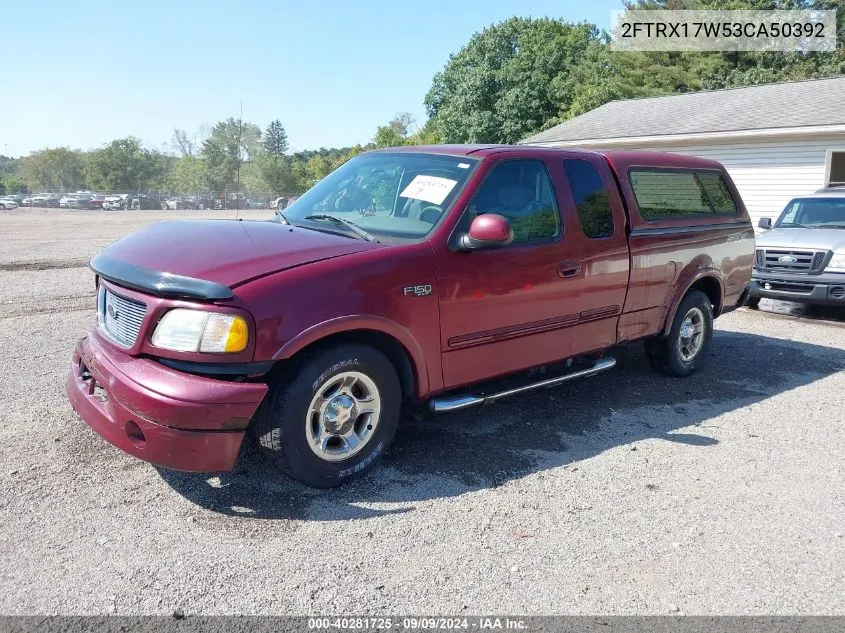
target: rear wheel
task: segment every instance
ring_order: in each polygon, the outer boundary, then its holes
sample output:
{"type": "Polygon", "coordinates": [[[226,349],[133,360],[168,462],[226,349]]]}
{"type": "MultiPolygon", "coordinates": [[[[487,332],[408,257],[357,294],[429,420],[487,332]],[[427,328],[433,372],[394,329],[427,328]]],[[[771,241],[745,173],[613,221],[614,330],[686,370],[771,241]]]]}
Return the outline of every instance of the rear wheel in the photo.
{"type": "Polygon", "coordinates": [[[706,363],[712,338],[713,326],[712,306],[708,297],[701,291],[693,290],[687,294],[679,306],[667,337],[647,340],[645,344],[647,354],[651,367],[668,375],[682,377],[690,375],[706,363]]]}
{"type": "Polygon", "coordinates": [[[750,308],[756,308],[760,305],[761,297],[749,295],[746,300],[744,305],[750,308]]]}
{"type": "Polygon", "coordinates": [[[304,359],[290,375],[275,385],[253,420],[253,430],[266,456],[287,474],[311,486],[325,488],[337,486],[365,472],[385,452],[392,440],[399,420],[402,390],[392,363],[378,350],[362,344],[345,344],[319,351],[304,359]]]}

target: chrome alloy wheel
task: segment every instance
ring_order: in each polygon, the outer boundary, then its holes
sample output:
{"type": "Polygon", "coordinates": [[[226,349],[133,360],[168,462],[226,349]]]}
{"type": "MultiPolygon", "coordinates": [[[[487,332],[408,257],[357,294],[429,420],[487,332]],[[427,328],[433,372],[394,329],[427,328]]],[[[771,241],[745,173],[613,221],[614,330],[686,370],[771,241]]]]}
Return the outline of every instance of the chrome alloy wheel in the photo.
{"type": "Polygon", "coordinates": [[[686,314],[679,330],[680,342],[679,349],[682,360],[686,362],[691,362],[699,353],[703,345],[705,337],[705,318],[702,310],[697,307],[693,307],[686,314]]]}
{"type": "Polygon", "coordinates": [[[365,374],[355,371],[345,371],[332,377],[323,383],[317,391],[309,406],[305,423],[306,438],[311,449],[319,458],[329,462],[338,462],[352,457],[361,451],[374,435],[379,422],[381,410],[381,398],[375,382],[365,374]]]}

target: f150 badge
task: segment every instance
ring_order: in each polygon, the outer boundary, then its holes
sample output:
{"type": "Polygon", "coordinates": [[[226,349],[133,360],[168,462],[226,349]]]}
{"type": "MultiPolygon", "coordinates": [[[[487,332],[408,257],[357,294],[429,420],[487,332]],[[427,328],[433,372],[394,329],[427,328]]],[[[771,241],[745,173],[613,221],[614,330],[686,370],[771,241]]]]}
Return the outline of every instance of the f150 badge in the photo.
{"type": "Polygon", "coordinates": [[[432,293],[432,285],[417,285],[415,286],[408,286],[403,288],[403,294],[406,296],[410,296],[421,297],[429,295],[432,293]]]}

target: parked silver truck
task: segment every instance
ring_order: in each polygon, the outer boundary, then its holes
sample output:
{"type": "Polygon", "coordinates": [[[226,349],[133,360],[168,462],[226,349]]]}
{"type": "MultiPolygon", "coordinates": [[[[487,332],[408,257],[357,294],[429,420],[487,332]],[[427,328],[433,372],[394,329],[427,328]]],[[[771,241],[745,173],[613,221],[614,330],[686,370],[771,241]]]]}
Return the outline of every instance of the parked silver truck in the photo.
{"type": "Polygon", "coordinates": [[[845,186],[823,188],[815,193],[791,200],[773,224],[771,218],[760,219],[759,226],[766,231],[757,236],[755,260],[747,305],[756,307],[762,298],[767,298],[811,304],[845,306],[845,186]]]}

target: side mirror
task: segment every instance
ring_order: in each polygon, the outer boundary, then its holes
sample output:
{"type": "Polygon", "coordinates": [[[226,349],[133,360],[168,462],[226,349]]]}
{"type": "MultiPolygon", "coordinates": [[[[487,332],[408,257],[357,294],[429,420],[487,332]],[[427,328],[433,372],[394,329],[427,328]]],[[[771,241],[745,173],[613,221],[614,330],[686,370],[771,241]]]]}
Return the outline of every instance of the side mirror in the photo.
{"type": "Polygon", "coordinates": [[[460,237],[459,245],[462,250],[477,250],[502,247],[510,244],[514,238],[513,231],[509,221],[503,216],[496,214],[482,214],[474,218],[467,233],[460,237]]]}
{"type": "Polygon", "coordinates": [[[758,224],[759,228],[766,230],[772,229],[772,219],[767,217],[760,219],[758,224]]]}

